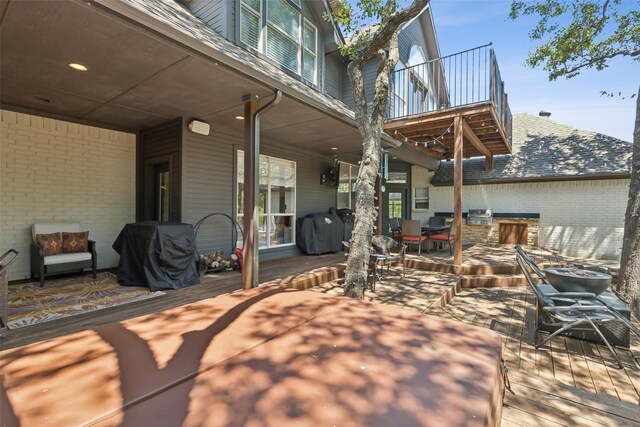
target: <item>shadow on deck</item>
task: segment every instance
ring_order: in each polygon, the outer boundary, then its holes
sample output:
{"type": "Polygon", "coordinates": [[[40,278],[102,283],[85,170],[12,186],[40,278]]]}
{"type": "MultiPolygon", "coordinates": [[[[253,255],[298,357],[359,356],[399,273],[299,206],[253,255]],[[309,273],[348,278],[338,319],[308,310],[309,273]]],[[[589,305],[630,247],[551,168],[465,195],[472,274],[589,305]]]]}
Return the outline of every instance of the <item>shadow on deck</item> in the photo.
{"type": "MultiPolygon", "coordinates": [[[[99,326],[165,310],[198,301],[242,290],[242,277],[240,272],[232,271],[202,276],[200,284],[176,290],[166,291],[165,295],[150,299],[102,309],[7,331],[6,336],[0,338],[0,349],[6,349],[65,335],[99,326]]],[[[339,266],[345,259],[343,253],[314,256],[298,256],[260,263],[260,285],[273,285],[303,289],[340,278],[345,266],[339,266]]]]}

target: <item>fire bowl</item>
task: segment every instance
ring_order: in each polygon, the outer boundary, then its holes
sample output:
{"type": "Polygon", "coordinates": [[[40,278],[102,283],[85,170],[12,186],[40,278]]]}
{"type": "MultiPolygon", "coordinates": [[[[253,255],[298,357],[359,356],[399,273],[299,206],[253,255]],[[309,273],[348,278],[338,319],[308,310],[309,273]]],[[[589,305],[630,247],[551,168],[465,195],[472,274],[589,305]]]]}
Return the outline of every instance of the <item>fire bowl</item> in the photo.
{"type": "Polygon", "coordinates": [[[544,270],[548,281],[554,288],[560,292],[586,292],[598,295],[607,290],[612,280],[612,276],[604,273],[581,269],[573,267],[567,268],[548,268],[544,270]]]}

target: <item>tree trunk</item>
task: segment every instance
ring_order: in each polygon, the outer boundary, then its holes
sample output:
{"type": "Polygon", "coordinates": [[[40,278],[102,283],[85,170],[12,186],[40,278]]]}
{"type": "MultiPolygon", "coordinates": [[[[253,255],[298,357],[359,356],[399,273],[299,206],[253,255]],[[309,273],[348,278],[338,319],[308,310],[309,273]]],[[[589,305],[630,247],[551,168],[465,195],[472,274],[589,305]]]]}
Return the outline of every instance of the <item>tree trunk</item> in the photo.
{"type": "Polygon", "coordinates": [[[363,299],[367,283],[367,275],[369,259],[371,254],[371,238],[378,213],[375,207],[375,185],[380,159],[380,133],[376,136],[369,136],[363,140],[363,160],[360,165],[356,186],[356,204],[354,225],[345,275],[345,296],[359,299],[363,299]]]}
{"type": "Polygon", "coordinates": [[[640,319],[640,87],[636,99],[636,115],[633,142],[632,169],[628,203],[625,218],[624,234],[621,260],[620,281],[618,285],[618,290],[630,303],[631,309],[636,317],[640,319]]]}
{"type": "MultiPolygon", "coordinates": [[[[371,239],[378,214],[375,201],[376,189],[376,179],[378,175],[381,153],[381,136],[383,131],[384,119],[390,87],[390,76],[399,58],[397,29],[400,25],[414,18],[424,9],[429,0],[414,0],[408,7],[390,17],[371,37],[364,47],[349,64],[347,68],[352,85],[354,97],[354,110],[356,122],[363,139],[363,154],[355,187],[356,203],[354,225],[345,275],[344,294],[349,297],[363,299],[367,283],[367,275],[369,262],[372,251],[371,239]],[[378,64],[373,101],[370,107],[367,103],[362,70],[363,64],[377,56],[378,64]],[[383,49],[388,45],[388,50],[383,49]]],[[[388,0],[385,7],[389,10],[395,9],[395,0],[388,0]]]]}

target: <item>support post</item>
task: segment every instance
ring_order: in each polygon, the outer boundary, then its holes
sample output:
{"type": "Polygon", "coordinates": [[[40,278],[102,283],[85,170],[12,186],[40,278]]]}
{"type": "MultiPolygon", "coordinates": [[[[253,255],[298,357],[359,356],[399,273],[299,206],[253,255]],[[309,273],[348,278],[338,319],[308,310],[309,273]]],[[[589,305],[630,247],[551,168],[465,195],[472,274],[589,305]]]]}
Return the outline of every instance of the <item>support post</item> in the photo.
{"type": "Polygon", "coordinates": [[[493,157],[493,155],[489,155],[485,157],[485,171],[488,171],[486,172],[493,170],[494,166],[493,157]]]}
{"type": "Polygon", "coordinates": [[[377,214],[375,234],[378,235],[384,234],[382,232],[382,197],[381,184],[382,180],[379,175],[376,180],[376,189],[377,205],[378,209],[377,210],[377,214]]]}
{"type": "Polygon", "coordinates": [[[256,136],[255,116],[258,110],[258,101],[256,97],[249,95],[244,98],[244,204],[243,231],[244,235],[243,250],[243,289],[247,290],[258,286],[258,213],[259,163],[259,156],[260,148],[256,136]]]}
{"type": "Polygon", "coordinates": [[[464,133],[462,116],[459,115],[454,118],[454,205],[454,218],[453,222],[454,232],[454,246],[453,251],[454,261],[454,265],[462,265],[462,192],[463,170],[462,161],[463,163],[463,149],[464,133]]]}

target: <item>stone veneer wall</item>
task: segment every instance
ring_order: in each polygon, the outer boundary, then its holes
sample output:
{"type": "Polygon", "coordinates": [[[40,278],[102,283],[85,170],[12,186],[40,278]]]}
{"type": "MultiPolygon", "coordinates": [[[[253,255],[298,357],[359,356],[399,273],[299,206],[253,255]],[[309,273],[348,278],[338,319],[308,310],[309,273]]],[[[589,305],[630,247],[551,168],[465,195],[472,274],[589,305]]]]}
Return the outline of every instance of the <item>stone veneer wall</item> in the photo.
{"type": "Polygon", "coordinates": [[[527,224],[528,232],[528,240],[527,245],[532,246],[538,246],[539,220],[526,219],[494,218],[492,226],[467,225],[465,218],[463,225],[463,244],[478,244],[499,245],[499,225],[502,223],[510,223],[527,224]]]}

